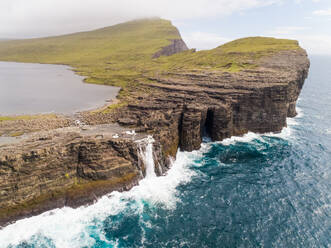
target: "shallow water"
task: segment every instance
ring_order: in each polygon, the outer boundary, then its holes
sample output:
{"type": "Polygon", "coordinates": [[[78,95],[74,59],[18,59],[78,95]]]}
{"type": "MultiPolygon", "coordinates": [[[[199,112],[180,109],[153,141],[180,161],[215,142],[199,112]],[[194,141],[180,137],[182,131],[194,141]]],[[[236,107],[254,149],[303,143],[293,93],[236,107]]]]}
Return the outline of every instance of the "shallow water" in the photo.
{"type": "MultiPolygon", "coordinates": [[[[52,211],[36,217],[25,219],[7,227],[0,231],[0,247],[144,247],[290,247],[330,247],[331,243],[331,113],[331,58],[313,57],[311,72],[298,103],[299,111],[298,117],[288,120],[289,126],[280,134],[257,135],[251,132],[243,137],[233,137],[222,142],[204,143],[199,151],[178,153],[177,159],[165,177],[156,177],[151,170],[148,176],[129,192],[120,193],[116,192],[104,197],[92,206],[75,209],[65,208],[52,211]]],[[[151,159],[149,146],[143,159],[151,159]]]]}
{"type": "Polygon", "coordinates": [[[43,113],[57,113],[70,114],[78,111],[91,109],[105,105],[107,100],[114,99],[118,93],[119,89],[115,87],[96,85],[83,83],[83,77],[77,75],[67,66],[58,65],[38,64],[4,62],[0,62],[0,115],[34,114],[43,113]]]}

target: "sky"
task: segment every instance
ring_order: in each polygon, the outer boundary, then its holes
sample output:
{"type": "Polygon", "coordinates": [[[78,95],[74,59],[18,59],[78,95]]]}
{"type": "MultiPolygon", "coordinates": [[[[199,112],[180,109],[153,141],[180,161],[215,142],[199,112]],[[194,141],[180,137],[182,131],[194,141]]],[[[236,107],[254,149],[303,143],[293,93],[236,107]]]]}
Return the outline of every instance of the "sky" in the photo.
{"type": "Polygon", "coordinates": [[[185,41],[190,48],[205,49],[211,49],[234,39],[251,36],[264,36],[294,39],[299,40],[301,46],[307,50],[309,54],[324,54],[331,55],[331,0],[0,0],[0,38],[30,38],[57,35],[100,28],[139,18],[152,17],[159,17],[171,20],[180,31],[185,41]]]}

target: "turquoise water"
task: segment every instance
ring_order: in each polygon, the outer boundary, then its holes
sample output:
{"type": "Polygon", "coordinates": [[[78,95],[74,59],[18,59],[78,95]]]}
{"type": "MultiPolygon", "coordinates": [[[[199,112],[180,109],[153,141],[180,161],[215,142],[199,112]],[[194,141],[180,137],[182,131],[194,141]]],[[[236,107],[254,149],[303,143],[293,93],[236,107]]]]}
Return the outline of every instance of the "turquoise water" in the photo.
{"type": "Polygon", "coordinates": [[[312,64],[310,75],[305,85],[298,104],[299,116],[288,120],[289,126],[280,134],[259,135],[250,133],[241,138],[237,137],[217,143],[204,143],[199,151],[178,154],[177,158],[167,176],[158,178],[151,175],[130,191],[123,193],[115,192],[109,196],[103,198],[94,205],[74,210],[69,208],[55,210],[36,217],[26,219],[0,230],[0,247],[200,247],[331,247],[331,58],[321,57],[311,57],[312,64]]]}

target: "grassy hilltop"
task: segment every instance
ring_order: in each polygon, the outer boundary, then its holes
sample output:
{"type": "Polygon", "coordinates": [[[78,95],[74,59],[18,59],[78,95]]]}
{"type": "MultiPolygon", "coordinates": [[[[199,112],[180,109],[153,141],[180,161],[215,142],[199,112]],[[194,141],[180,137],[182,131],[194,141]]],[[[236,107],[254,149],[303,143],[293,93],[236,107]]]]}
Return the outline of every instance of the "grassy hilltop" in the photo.
{"type": "Polygon", "coordinates": [[[0,42],[0,60],[5,61],[58,64],[64,64],[72,66],[81,74],[88,77],[87,81],[93,83],[108,84],[121,86],[124,87],[127,81],[138,77],[145,68],[145,64],[151,60],[151,56],[163,47],[169,45],[171,40],[180,38],[179,32],[169,21],[157,19],[147,19],[145,20],[134,21],[92,31],[46,38],[9,41],[0,42]]]}
{"type": "Polygon", "coordinates": [[[170,21],[155,18],[133,21],[92,31],[53,37],[21,40],[0,41],[0,61],[8,61],[55,64],[64,64],[72,66],[77,73],[87,77],[86,81],[90,83],[113,85],[122,87],[122,98],[132,88],[137,89],[148,75],[164,73],[181,70],[216,70],[232,72],[236,72],[246,68],[254,68],[256,60],[261,57],[282,50],[300,49],[296,41],[270,38],[257,37],[240,39],[226,44],[211,50],[197,52],[187,51],[168,57],[161,57],[157,59],[152,59],[153,55],[163,47],[170,45],[172,40],[181,38],[177,28],[172,25],[170,21]]]}

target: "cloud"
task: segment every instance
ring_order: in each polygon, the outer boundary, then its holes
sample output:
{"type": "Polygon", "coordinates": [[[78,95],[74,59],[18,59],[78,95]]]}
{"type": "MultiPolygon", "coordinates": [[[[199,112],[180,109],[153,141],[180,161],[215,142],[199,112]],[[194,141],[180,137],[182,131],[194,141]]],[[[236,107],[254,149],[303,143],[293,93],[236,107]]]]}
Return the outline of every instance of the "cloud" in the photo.
{"type": "MultiPolygon", "coordinates": [[[[277,27],[274,31],[265,33],[264,36],[272,36],[278,38],[291,39],[298,40],[300,44],[303,48],[307,50],[308,54],[317,54],[322,55],[331,54],[331,35],[313,35],[301,32],[303,31],[312,29],[308,27],[277,27]]],[[[189,33],[182,33],[183,38],[190,48],[197,48],[198,50],[211,49],[230,41],[235,39],[237,37],[223,37],[219,35],[214,33],[198,32],[193,32],[189,33]]]]}
{"type": "Polygon", "coordinates": [[[306,49],[309,54],[321,54],[319,55],[331,54],[331,35],[327,34],[315,34],[307,32],[302,32],[313,29],[309,27],[297,26],[289,26],[287,27],[277,27],[272,31],[265,34],[267,36],[272,36],[278,38],[291,39],[298,40],[301,46],[306,49]]]}
{"type": "Polygon", "coordinates": [[[308,54],[328,55],[330,55],[331,53],[331,35],[296,35],[291,38],[293,38],[300,41],[300,45],[308,51],[308,54]]]}
{"type": "Polygon", "coordinates": [[[203,32],[192,32],[190,33],[183,33],[182,36],[184,40],[190,48],[195,48],[199,50],[202,50],[215,48],[225,43],[230,41],[231,39],[219,36],[218,34],[203,32]]]}
{"type": "Polygon", "coordinates": [[[137,18],[158,16],[174,20],[187,20],[199,18],[219,17],[253,8],[269,5],[283,1],[281,0],[177,0],[74,0],[15,0],[0,0],[0,37],[21,37],[59,34],[92,29],[109,25],[137,18]]]}
{"type": "Polygon", "coordinates": [[[328,10],[317,10],[313,12],[314,15],[321,16],[331,16],[331,9],[326,9],[328,10]]]}
{"type": "MultiPolygon", "coordinates": [[[[299,4],[303,2],[305,0],[294,0],[295,3],[299,4]]],[[[319,3],[321,1],[319,0],[310,0],[315,3],[319,3]]]]}
{"type": "Polygon", "coordinates": [[[296,38],[297,40],[301,41],[302,46],[307,49],[308,53],[314,54],[325,55],[330,55],[331,53],[331,35],[297,35],[296,38]]]}
{"type": "Polygon", "coordinates": [[[289,34],[284,35],[280,34],[274,34],[273,36],[277,38],[291,39],[298,40],[300,44],[300,46],[307,50],[308,54],[325,55],[330,55],[331,53],[331,35],[320,35],[304,34],[300,34],[296,33],[298,34],[294,34],[288,35],[289,34]]]}
{"type": "Polygon", "coordinates": [[[303,31],[311,29],[310,27],[294,26],[283,26],[281,27],[277,27],[273,30],[269,32],[270,34],[275,35],[286,35],[296,33],[300,31],[303,31]]]}

